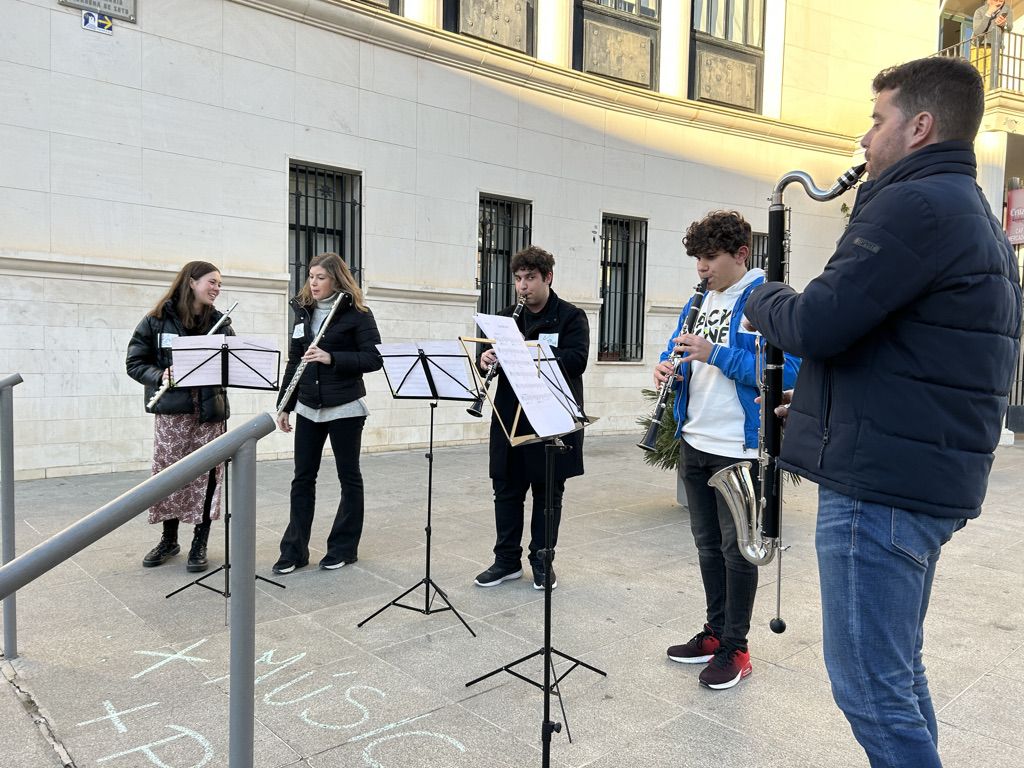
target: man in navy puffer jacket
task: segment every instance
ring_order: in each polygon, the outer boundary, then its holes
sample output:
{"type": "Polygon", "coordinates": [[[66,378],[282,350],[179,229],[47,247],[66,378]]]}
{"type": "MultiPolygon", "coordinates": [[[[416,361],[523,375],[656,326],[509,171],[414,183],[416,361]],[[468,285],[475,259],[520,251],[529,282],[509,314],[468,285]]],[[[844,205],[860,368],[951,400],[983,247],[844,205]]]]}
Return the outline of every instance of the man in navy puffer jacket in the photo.
{"type": "Polygon", "coordinates": [[[800,293],[776,282],[756,289],[747,303],[746,318],[772,343],[803,359],[787,422],[781,457],[783,466],[820,484],[816,543],[821,583],[825,659],[835,697],[874,768],[939,768],[937,728],[921,657],[924,620],[940,548],[969,519],[979,515],[1020,347],[1021,295],[1015,255],[977,184],[973,143],[983,114],[983,88],[978,72],[962,60],[929,57],[886,70],[875,77],[873,125],[863,139],[871,181],[860,187],[848,226],[825,270],[800,293]]]}

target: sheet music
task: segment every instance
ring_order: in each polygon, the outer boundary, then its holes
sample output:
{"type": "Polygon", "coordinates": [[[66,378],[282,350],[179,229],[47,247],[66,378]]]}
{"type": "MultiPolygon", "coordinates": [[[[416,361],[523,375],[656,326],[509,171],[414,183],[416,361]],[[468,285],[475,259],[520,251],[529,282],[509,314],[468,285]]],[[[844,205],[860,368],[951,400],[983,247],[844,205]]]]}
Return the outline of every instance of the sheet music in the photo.
{"type": "Polygon", "coordinates": [[[228,358],[228,384],[233,387],[264,389],[272,389],[277,386],[279,357],[275,348],[268,346],[261,340],[237,336],[226,336],[226,343],[229,351],[228,358]]]}
{"type": "Polygon", "coordinates": [[[527,346],[514,320],[509,317],[479,314],[475,314],[474,318],[484,335],[495,340],[493,347],[501,366],[501,372],[513,389],[536,434],[541,437],[546,437],[565,434],[572,431],[576,426],[571,415],[555,397],[539,373],[534,355],[527,346]]]}
{"type": "Polygon", "coordinates": [[[222,333],[213,335],[177,336],[172,341],[172,372],[175,386],[211,386],[220,385],[222,381],[221,352],[225,337],[222,333]]]}
{"type": "Polygon", "coordinates": [[[579,419],[585,418],[572,395],[572,391],[566,379],[551,347],[547,342],[539,342],[538,346],[534,348],[541,374],[552,394],[570,414],[579,419]]]}
{"type": "Polygon", "coordinates": [[[446,399],[460,399],[470,401],[475,400],[475,387],[469,367],[469,361],[464,350],[457,340],[442,340],[440,341],[421,341],[417,345],[427,357],[427,361],[438,397],[446,399]]]}
{"type": "Polygon", "coordinates": [[[397,395],[399,392],[406,397],[419,397],[428,398],[432,396],[425,372],[419,362],[419,348],[415,343],[399,342],[400,343],[380,344],[375,346],[382,357],[385,374],[393,393],[397,395]]]}

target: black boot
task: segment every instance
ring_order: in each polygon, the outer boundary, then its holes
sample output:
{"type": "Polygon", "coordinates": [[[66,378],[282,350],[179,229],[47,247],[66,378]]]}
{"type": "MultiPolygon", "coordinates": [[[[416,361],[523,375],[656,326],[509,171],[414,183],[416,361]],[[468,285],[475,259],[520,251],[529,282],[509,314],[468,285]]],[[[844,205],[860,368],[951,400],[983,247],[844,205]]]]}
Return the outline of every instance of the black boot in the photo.
{"type": "Polygon", "coordinates": [[[189,572],[201,572],[207,570],[208,566],[207,551],[207,545],[210,528],[210,522],[207,521],[199,525],[195,526],[193,539],[187,563],[186,570],[189,572]]]}
{"type": "Polygon", "coordinates": [[[161,565],[170,557],[178,554],[181,550],[177,540],[178,519],[163,521],[163,532],[160,542],[144,556],[143,567],[153,567],[161,565]]]}

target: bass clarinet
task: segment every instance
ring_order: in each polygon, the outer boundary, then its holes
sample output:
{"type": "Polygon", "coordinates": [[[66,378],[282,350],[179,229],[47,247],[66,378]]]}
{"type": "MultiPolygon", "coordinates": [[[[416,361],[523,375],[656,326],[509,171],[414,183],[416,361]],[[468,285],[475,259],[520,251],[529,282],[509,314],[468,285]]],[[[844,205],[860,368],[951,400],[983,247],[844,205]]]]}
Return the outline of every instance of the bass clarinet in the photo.
{"type": "MultiPolygon", "coordinates": [[[[147,410],[152,409],[165,393],[173,386],[172,379],[168,377],[146,405],[147,410]]],[[[212,335],[222,326],[239,302],[235,301],[210,329],[205,335],[212,335]]]]}
{"type": "MultiPolygon", "coordinates": [[[[351,296],[347,292],[339,291],[325,319],[309,347],[317,346],[325,333],[336,311],[343,303],[351,301],[351,296]]],[[[277,415],[278,419],[284,411],[296,388],[308,362],[302,359],[296,368],[287,388],[279,401],[277,415]]]]}
{"type": "MultiPolygon", "coordinates": [[[[666,407],[668,396],[672,388],[680,363],[681,357],[674,352],[665,360],[672,366],[672,371],[662,383],[648,429],[643,439],[635,445],[646,451],[656,451],[656,442],[666,407]]],[[[704,279],[694,288],[695,292],[690,302],[690,306],[681,328],[680,335],[685,335],[691,333],[698,317],[706,293],[708,280],[704,279]]]]}
{"type": "MultiPolygon", "coordinates": [[[[759,434],[759,475],[762,495],[758,498],[752,481],[750,461],[742,461],[721,470],[711,477],[709,484],[720,492],[726,501],[737,530],[737,541],[741,554],[753,565],[768,565],[778,552],[776,615],[769,624],[774,633],[785,632],[786,625],[781,616],[781,535],[782,475],[778,462],[782,438],[782,419],[775,415],[775,409],[782,404],[784,357],[783,349],[764,343],[764,364],[761,368],[760,384],[761,400],[761,426],[759,434]]],[[[866,169],[865,163],[846,170],[828,190],[818,189],[808,174],[801,171],[793,171],[783,176],[774,188],[769,209],[769,223],[766,282],[780,282],[784,280],[785,258],[788,250],[783,193],[787,186],[795,182],[802,185],[809,197],[820,202],[832,200],[855,186],[866,169]]]]}
{"type": "MultiPolygon", "coordinates": [[[[478,393],[476,398],[468,408],[466,412],[470,415],[478,418],[482,417],[483,402],[491,382],[497,373],[499,366],[496,361],[489,366],[480,391],[478,393]]],[[[525,305],[526,300],[526,296],[520,296],[511,316],[513,320],[518,319],[525,305]]]]}

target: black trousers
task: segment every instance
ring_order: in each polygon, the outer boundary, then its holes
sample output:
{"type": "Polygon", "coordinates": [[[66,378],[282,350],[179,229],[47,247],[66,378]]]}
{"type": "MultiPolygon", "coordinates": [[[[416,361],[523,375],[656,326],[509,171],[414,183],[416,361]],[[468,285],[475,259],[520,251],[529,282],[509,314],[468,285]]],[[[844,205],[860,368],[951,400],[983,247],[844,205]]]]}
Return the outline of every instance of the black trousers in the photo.
{"type": "MultiPolygon", "coordinates": [[[[492,479],[496,526],[495,563],[514,569],[521,564],[526,493],[532,489],[532,513],[530,529],[529,560],[532,565],[540,563],[539,551],[545,546],[545,517],[546,483],[518,477],[514,479],[492,479]]],[[[554,480],[552,512],[553,524],[552,549],[556,543],[561,514],[564,480],[554,480]]]]}
{"type": "Polygon", "coordinates": [[[281,558],[299,564],[309,563],[308,547],[315,507],[316,482],[326,439],[330,439],[341,489],[341,497],[327,544],[327,555],[351,561],[356,559],[363,525],[364,509],[364,492],[359,463],[362,432],[366,417],[344,418],[326,422],[314,422],[296,413],[294,454],[295,472],[291,486],[290,521],[280,544],[281,558]]]}
{"type": "MultiPolygon", "coordinates": [[[[745,559],[738,549],[736,528],[727,504],[721,494],[706,483],[714,473],[741,460],[707,453],[692,447],[683,438],[680,448],[680,476],[684,484],[689,508],[691,529],[698,553],[699,565],[706,597],[707,623],[726,647],[747,650],[747,639],[758,581],[758,568],[745,559]]],[[[753,477],[756,493],[760,494],[756,462],[754,462],[753,477]]]]}

